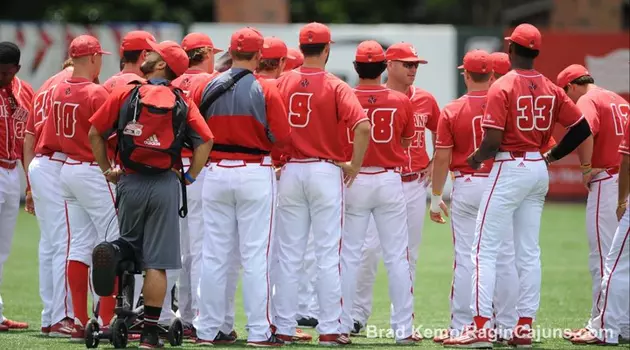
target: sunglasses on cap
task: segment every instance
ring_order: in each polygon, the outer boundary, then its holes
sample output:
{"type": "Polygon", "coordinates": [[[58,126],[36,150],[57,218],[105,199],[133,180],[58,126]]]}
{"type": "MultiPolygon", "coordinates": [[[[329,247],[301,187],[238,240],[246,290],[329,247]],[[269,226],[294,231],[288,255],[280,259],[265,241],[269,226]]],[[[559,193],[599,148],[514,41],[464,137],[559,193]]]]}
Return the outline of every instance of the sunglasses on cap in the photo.
{"type": "Polygon", "coordinates": [[[409,69],[414,68],[418,68],[420,64],[419,62],[410,62],[398,61],[401,62],[403,67],[409,69]]]}

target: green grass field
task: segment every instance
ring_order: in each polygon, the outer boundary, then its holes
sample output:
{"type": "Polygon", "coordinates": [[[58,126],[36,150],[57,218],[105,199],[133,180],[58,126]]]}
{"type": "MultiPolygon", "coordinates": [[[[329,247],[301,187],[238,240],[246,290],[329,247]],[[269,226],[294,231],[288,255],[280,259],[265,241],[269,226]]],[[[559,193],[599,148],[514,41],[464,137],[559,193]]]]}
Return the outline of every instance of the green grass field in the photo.
{"type": "MultiPolygon", "coordinates": [[[[543,329],[560,329],[580,327],[586,321],[590,308],[590,279],[587,263],[587,245],[584,224],[584,204],[548,204],[544,210],[541,237],[543,272],[541,304],[535,327],[543,329]]],[[[5,267],[1,290],[5,305],[5,315],[11,318],[28,321],[32,330],[0,333],[0,349],[79,349],[85,346],[71,344],[66,340],[47,339],[39,336],[41,306],[38,294],[38,278],[37,251],[39,235],[35,218],[24,213],[20,214],[11,254],[5,267]]],[[[448,327],[449,315],[449,296],[452,266],[452,245],[449,225],[437,225],[427,219],[420,253],[418,272],[415,288],[415,305],[416,325],[426,329],[448,327]]],[[[383,329],[389,326],[389,305],[385,271],[381,265],[376,285],[374,313],[369,323],[383,329]]],[[[352,338],[356,348],[397,348],[391,339],[369,339],[363,336],[352,338]]],[[[578,348],[560,338],[542,339],[536,346],[545,349],[563,349],[578,348]]],[[[239,290],[237,309],[237,330],[243,339],[245,322],[239,290]]],[[[419,347],[426,348],[439,348],[426,338],[419,347]]],[[[312,348],[316,343],[310,345],[291,345],[290,348],[312,348]]],[[[233,347],[244,347],[244,341],[240,339],[233,347]]],[[[111,348],[110,344],[103,344],[99,348],[111,348]]],[[[193,348],[188,342],[184,347],[193,348]]],[[[138,343],[130,343],[131,349],[138,343]]]]}

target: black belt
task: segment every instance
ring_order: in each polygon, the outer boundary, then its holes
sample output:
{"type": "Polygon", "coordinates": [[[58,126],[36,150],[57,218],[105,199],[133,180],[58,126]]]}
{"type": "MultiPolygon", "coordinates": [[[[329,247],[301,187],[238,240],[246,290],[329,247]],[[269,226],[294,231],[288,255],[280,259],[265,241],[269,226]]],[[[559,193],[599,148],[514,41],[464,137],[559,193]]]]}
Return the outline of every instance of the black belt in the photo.
{"type": "Polygon", "coordinates": [[[214,143],[212,147],[212,151],[215,151],[229,153],[239,153],[255,155],[269,155],[271,151],[262,150],[260,149],[237,145],[218,144],[214,143]]]}

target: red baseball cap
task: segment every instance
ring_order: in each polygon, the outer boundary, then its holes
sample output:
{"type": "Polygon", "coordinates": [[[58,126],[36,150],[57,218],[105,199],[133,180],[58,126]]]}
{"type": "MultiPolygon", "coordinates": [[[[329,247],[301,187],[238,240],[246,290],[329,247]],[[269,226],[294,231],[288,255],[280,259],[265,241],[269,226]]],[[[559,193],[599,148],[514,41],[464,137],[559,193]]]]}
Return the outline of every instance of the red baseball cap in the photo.
{"type": "Polygon", "coordinates": [[[92,36],[88,35],[80,35],[73,39],[69,47],[69,56],[72,58],[101,54],[102,55],[108,55],[112,53],[103,50],[98,39],[92,36]]]}
{"type": "Polygon", "coordinates": [[[299,36],[299,44],[324,44],[335,43],[331,39],[331,32],[329,28],[325,25],[317,22],[312,22],[307,24],[300,29],[299,36]]]}
{"type": "Polygon", "coordinates": [[[231,51],[248,52],[256,52],[260,51],[263,47],[264,39],[261,33],[257,30],[253,28],[249,27],[245,27],[234,32],[231,37],[230,48],[231,51]]]}
{"type": "Polygon", "coordinates": [[[285,57],[289,59],[296,59],[292,54],[288,52],[288,49],[285,43],[280,39],[276,37],[271,36],[271,37],[264,37],[263,47],[261,51],[261,55],[263,59],[277,59],[285,57]]]}
{"type": "Polygon", "coordinates": [[[285,71],[292,70],[302,65],[304,61],[304,57],[300,50],[293,48],[288,48],[288,52],[287,61],[285,67],[285,71]]]}
{"type": "Polygon", "coordinates": [[[210,37],[204,33],[194,32],[195,33],[190,33],[184,37],[182,41],[181,46],[185,51],[189,51],[195,49],[205,47],[211,48],[214,53],[218,53],[223,51],[223,50],[215,47],[210,37]]]}
{"type": "Polygon", "coordinates": [[[189,59],[185,51],[181,48],[179,44],[173,41],[168,40],[157,43],[147,40],[153,51],[159,54],[173,72],[178,76],[182,75],[188,68],[189,64],[189,59]]]}
{"type": "Polygon", "coordinates": [[[365,63],[380,62],[385,61],[385,52],[382,46],[377,42],[373,40],[368,40],[360,43],[357,48],[355,57],[355,61],[361,63],[365,63]]]}
{"type": "Polygon", "coordinates": [[[417,53],[414,46],[409,43],[401,42],[389,46],[386,52],[386,59],[392,61],[417,62],[422,64],[426,64],[429,62],[419,57],[417,53]]]}
{"type": "Polygon", "coordinates": [[[494,52],[489,55],[492,61],[493,67],[494,72],[503,75],[507,74],[511,69],[511,63],[508,54],[503,52],[494,52]]]}
{"type": "Polygon", "coordinates": [[[125,51],[129,51],[152,50],[151,47],[147,42],[147,39],[151,41],[156,42],[155,37],[150,33],[146,31],[137,30],[128,32],[123,38],[121,42],[120,52],[121,54],[125,51]]]}
{"type": "Polygon", "coordinates": [[[557,85],[562,88],[566,87],[570,83],[574,80],[583,76],[590,76],[589,72],[584,66],[577,64],[572,64],[560,72],[557,77],[557,85]]]}
{"type": "Polygon", "coordinates": [[[493,67],[492,61],[489,54],[485,51],[481,50],[472,50],[465,54],[463,61],[463,65],[458,66],[458,69],[464,69],[469,72],[476,73],[489,73],[492,71],[493,67]]]}
{"type": "Polygon", "coordinates": [[[505,37],[505,39],[513,42],[526,48],[533,50],[540,50],[542,43],[542,39],[540,31],[534,26],[530,24],[525,23],[517,26],[509,37],[505,37]]]}

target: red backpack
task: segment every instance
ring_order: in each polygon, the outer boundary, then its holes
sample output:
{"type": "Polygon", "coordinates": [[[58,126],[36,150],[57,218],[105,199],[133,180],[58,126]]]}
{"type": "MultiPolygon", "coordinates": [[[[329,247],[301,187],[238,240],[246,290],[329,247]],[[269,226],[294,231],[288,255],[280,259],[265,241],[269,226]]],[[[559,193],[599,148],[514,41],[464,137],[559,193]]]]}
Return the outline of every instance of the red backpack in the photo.
{"type": "Polygon", "coordinates": [[[135,81],[130,84],[136,84],[129,96],[121,108],[117,128],[118,141],[117,152],[123,166],[138,173],[149,175],[162,173],[181,166],[181,151],[183,147],[191,147],[186,140],[185,133],[187,122],[188,106],[183,97],[183,91],[174,87],[167,82],[161,83],[140,82],[135,81]]]}

